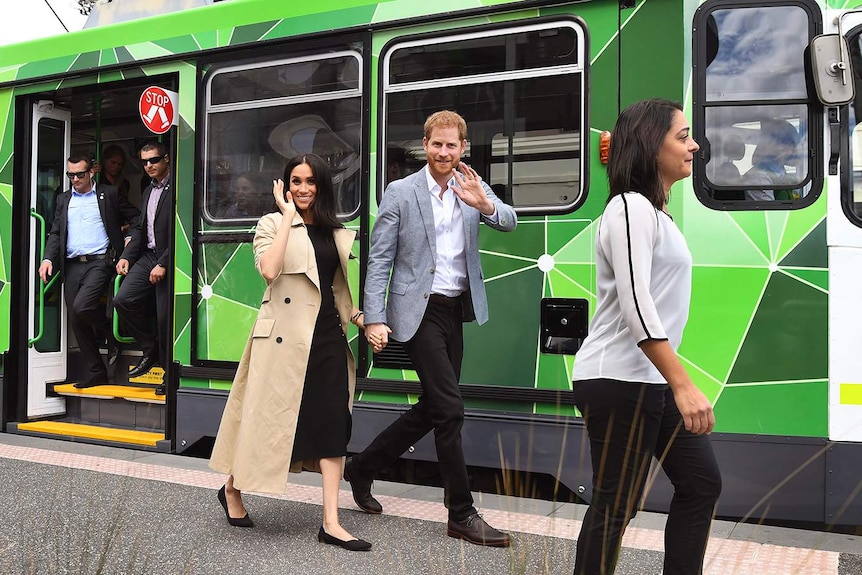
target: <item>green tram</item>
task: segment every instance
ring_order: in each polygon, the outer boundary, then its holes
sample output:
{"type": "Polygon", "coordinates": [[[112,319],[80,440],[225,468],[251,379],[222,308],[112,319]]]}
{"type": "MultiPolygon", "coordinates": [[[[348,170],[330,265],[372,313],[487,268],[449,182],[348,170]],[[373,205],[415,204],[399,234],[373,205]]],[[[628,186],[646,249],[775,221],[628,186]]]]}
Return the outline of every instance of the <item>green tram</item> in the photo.
{"type": "MultiPolygon", "coordinates": [[[[385,183],[422,167],[421,124],[435,109],[455,109],[469,121],[468,162],[519,212],[520,224],[513,234],[479,234],[491,319],[485,326],[467,325],[462,390],[467,409],[463,443],[469,466],[551,475],[586,500],[590,498],[590,469],[582,423],[571,401],[571,368],[595,303],[594,230],[608,193],[601,142],[622,108],[635,100],[656,96],[683,101],[700,147],[692,179],[674,187],[669,209],[688,240],[694,261],[692,309],[679,354],[698,385],[714,402],[718,421],[713,439],[725,478],[719,516],[843,524],[862,524],[862,144],[855,136],[862,101],[862,16],[848,8],[859,0],[520,0],[321,0],[309,4],[274,0],[236,0],[0,48],[0,408],[4,431],[188,454],[211,442],[265,285],[253,267],[251,240],[256,219],[270,209],[271,183],[293,153],[313,151],[327,158],[334,170],[342,222],[358,232],[349,280],[360,301],[369,236],[385,183]],[[67,327],[60,280],[43,287],[36,274],[57,191],[66,188],[65,159],[72,151],[100,152],[112,143],[126,150],[130,199],[137,200],[144,184],[135,148],[154,136],[169,145],[176,199],[172,323],[170,364],[130,383],[127,372],[141,354],[131,340],[113,371],[114,385],[75,391],[78,351],[67,327]],[[784,156],[768,160],[781,176],[755,178],[775,126],[784,131],[784,156]],[[144,97],[155,89],[173,96],[165,100],[144,97]],[[152,393],[159,382],[167,382],[167,396],[152,393]]],[[[351,450],[360,450],[420,392],[415,373],[397,344],[375,356],[351,325],[359,372],[351,450]]],[[[658,511],[667,507],[671,487],[659,472],[644,505],[658,511]]],[[[404,457],[433,462],[433,441],[425,437],[404,457]]]]}

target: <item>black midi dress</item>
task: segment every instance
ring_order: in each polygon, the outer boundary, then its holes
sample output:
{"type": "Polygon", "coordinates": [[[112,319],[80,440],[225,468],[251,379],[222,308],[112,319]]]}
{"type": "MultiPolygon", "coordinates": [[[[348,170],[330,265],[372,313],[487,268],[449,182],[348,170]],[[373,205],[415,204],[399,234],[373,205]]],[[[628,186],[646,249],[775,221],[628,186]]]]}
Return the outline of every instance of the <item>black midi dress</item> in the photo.
{"type": "Polygon", "coordinates": [[[338,253],[331,231],[315,225],[305,225],[314,250],[320,283],[321,303],[314,330],[299,412],[292,456],[292,462],[344,456],[350,436],[352,424],[349,408],[349,397],[347,355],[347,342],[341,327],[341,320],[337,311],[333,291],[333,280],[336,273],[341,273],[338,253]]]}

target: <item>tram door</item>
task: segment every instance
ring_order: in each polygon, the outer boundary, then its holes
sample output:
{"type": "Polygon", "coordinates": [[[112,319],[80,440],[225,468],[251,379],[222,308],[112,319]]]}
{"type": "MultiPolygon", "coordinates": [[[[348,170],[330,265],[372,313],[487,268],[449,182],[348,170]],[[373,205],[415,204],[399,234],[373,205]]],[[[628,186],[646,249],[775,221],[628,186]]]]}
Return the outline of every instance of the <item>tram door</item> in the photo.
{"type": "Polygon", "coordinates": [[[70,155],[71,137],[71,111],[54,108],[53,102],[43,100],[34,104],[33,112],[29,202],[31,222],[29,228],[29,257],[32,273],[27,274],[29,281],[28,314],[30,319],[28,331],[27,400],[27,416],[31,418],[65,413],[65,400],[60,397],[48,397],[48,384],[65,381],[67,373],[67,331],[62,279],[57,272],[46,285],[39,278],[37,271],[44,254],[45,242],[53,222],[56,196],[68,185],[65,177],[66,159],[70,155]]]}
{"type": "Polygon", "coordinates": [[[852,72],[848,74],[848,80],[855,83],[855,98],[849,105],[840,107],[840,125],[847,127],[839,132],[843,135],[840,177],[831,177],[827,210],[827,235],[829,270],[829,435],[835,441],[862,441],[862,331],[862,214],[862,83],[859,79],[859,73],[862,69],[862,13],[852,11],[841,15],[841,28],[846,38],[852,72]]]}

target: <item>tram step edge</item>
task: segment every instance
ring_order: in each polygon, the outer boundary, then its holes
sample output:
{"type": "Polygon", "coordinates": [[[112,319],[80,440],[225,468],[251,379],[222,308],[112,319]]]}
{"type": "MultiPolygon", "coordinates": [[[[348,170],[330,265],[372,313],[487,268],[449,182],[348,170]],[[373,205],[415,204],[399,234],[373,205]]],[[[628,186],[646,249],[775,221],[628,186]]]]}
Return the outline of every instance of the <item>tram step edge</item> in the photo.
{"type": "Polygon", "coordinates": [[[134,402],[161,404],[165,404],[165,395],[155,395],[155,388],[147,387],[148,388],[108,384],[110,385],[100,385],[87,388],[76,388],[71,384],[59,384],[53,386],[53,392],[60,395],[102,399],[123,399],[134,402]]]}
{"type": "Polygon", "coordinates": [[[130,444],[156,448],[159,441],[165,440],[165,434],[161,433],[74,423],[44,420],[17,424],[17,431],[26,433],[43,434],[54,436],[78,438],[117,443],[130,444]]]}

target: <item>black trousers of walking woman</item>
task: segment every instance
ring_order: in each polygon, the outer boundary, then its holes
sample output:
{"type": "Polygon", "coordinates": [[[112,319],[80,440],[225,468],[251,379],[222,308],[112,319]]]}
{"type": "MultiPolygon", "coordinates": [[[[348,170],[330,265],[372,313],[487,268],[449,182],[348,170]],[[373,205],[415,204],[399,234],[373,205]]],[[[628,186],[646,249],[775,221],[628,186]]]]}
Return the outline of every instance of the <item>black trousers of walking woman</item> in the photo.
{"type": "Polygon", "coordinates": [[[713,512],[721,490],[720,472],[708,437],[686,431],[669,386],[600,379],[574,382],[574,401],[584,417],[590,441],[593,483],[593,498],[584,519],[578,539],[574,575],[612,575],[615,569],[625,528],[638,509],[647,480],[652,456],[657,458],[674,488],[665,531],[665,555],[663,575],[697,575],[701,573],[713,512]]]}

